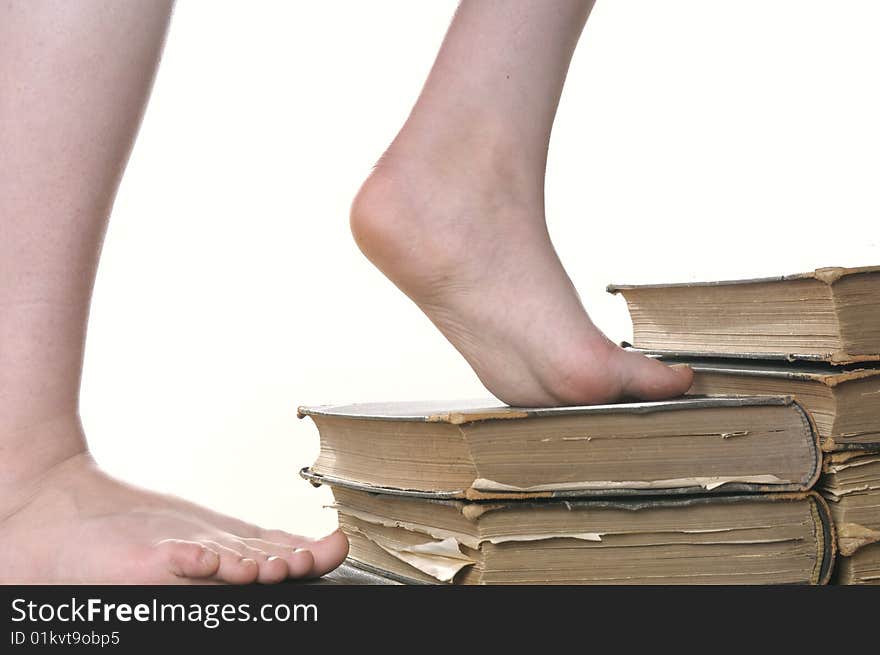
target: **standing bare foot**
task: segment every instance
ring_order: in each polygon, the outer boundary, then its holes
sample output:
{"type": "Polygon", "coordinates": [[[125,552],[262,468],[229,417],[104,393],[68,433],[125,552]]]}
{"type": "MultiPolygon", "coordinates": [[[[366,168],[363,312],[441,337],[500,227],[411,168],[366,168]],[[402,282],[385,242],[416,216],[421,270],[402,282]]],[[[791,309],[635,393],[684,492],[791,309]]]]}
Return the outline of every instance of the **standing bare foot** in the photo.
{"type": "Polygon", "coordinates": [[[503,402],[523,406],[605,403],[623,398],[661,399],[683,394],[691,384],[692,372],[688,368],[676,369],[616,347],[592,324],[551,243],[545,223],[543,189],[549,136],[571,55],[592,6],[592,0],[562,0],[550,4],[541,0],[463,0],[419,99],[405,125],[353,202],[351,223],[356,242],[371,261],[414,301],[470,363],[486,387],[503,402]]]}
{"type": "Polygon", "coordinates": [[[539,199],[520,198],[511,186],[484,173],[448,179],[441,171],[429,172],[389,154],[372,174],[353,204],[352,229],[362,251],[421,308],[465,358],[488,389],[497,397],[510,405],[533,406],[606,403],[624,398],[655,400],[681,395],[691,386],[691,369],[676,369],[615,346],[593,325],[551,244],[539,199]]]}
{"type": "MultiPolygon", "coordinates": [[[[113,479],[99,470],[86,452],[79,452],[47,466],[43,457],[34,457],[27,481],[18,476],[25,469],[17,467],[14,475],[0,475],[0,584],[116,583],[139,584],[229,583],[276,583],[287,579],[318,576],[338,566],[347,555],[347,540],[339,531],[317,541],[276,530],[266,530],[215,513],[182,500],[135,488],[113,479]]],[[[66,436],[58,432],[78,429],[71,420],[40,428],[40,434],[29,435],[44,442],[66,442],[66,436]]]]}
{"type": "Polygon", "coordinates": [[[337,566],[347,554],[347,541],[340,532],[316,541],[262,529],[179,500],[140,490],[116,481],[97,469],[89,456],[77,416],[88,311],[104,231],[155,72],[173,3],[169,0],[138,2],[8,0],[0,4],[0,285],[0,582],[36,583],[89,582],[144,583],[201,582],[276,582],[289,578],[319,575],[337,566]]]}

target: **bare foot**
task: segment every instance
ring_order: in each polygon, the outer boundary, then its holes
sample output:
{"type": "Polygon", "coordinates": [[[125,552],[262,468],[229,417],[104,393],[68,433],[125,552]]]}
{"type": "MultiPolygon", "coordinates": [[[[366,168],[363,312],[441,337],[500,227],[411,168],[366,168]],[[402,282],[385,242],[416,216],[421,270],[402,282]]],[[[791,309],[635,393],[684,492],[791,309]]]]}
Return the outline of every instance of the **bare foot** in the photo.
{"type": "Polygon", "coordinates": [[[488,389],[499,399],[511,405],[534,406],[607,403],[624,398],[655,400],[684,394],[693,380],[690,368],[672,368],[638,354],[626,352],[608,340],[591,322],[553,247],[546,228],[541,189],[511,173],[502,156],[483,163],[479,157],[463,160],[455,153],[439,153],[436,160],[399,155],[394,145],[370,176],[352,204],[351,225],[357,243],[366,256],[423,310],[468,362],[488,389]]]}
{"type": "Polygon", "coordinates": [[[167,584],[188,583],[279,583],[287,578],[316,577],[338,566],[348,553],[347,539],[339,531],[317,541],[276,530],[264,530],[178,499],[134,488],[101,473],[86,451],[64,459],[26,485],[20,479],[0,492],[0,583],[36,584],[85,583],[167,584]]]}

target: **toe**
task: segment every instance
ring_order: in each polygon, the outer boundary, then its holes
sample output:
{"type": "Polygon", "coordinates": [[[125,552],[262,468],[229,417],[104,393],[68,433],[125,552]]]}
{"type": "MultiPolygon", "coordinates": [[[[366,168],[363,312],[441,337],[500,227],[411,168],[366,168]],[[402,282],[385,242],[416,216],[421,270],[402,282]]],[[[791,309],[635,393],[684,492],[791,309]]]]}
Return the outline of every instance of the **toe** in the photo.
{"type": "Polygon", "coordinates": [[[160,541],[155,547],[167,564],[168,570],[176,576],[182,578],[187,578],[199,580],[209,578],[216,574],[220,565],[220,558],[217,552],[200,543],[174,539],[160,541]]]}
{"type": "Polygon", "coordinates": [[[284,558],[276,556],[269,556],[263,561],[259,563],[259,572],[257,581],[263,584],[275,584],[281,582],[290,577],[289,567],[288,563],[284,558]]]}
{"type": "MultiPolygon", "coordinates": [[[[338,530],[320,539],[313,539],[276,530],[262,530],[263,540],[244,540],[249,543],[259,541],[292,546],[296,549],[310,552],[314,560],[314,564],[310,571],[302,574],[311,577],[316,577],[324,574],[338,567],[344,560],[348,553],[349,544],[344,534],[338,530]]],[[[295,567],[289,556],[287,561],[291,567],[291,577],[300,577],[294,574],[295,567]]]]}
{"type": "Polygon", "coordinates": [[[639,353],[629,352],[620,350],[620,370],[625,396],[643,400],[662,400],[682,395],[687,392],[693,381],[693,371],[689,366],[683,365],[669,366],[655,359],[649,358],[639,353]]]}
{"type": "MultiPolygon", "coordinates": [[[[312,572],[315,562],[314,558],[307,548],[272,542],[261,539],[252,538],[239,540],[243,548],[269,556],[280,558],[286,562],[288,577],[295,578],[313,575],[312,572]]],[[[300,537],[299,542],[313,544],[314,541],[300,537]]]]}
{"type": "Polygon", "coordinates": [[[250,584],[256,582],[260,573],[260,568],[256,560],[246,556],[238,550],[229,547],[213,541],[209,541],[204,544],[219,555],[219,566],[215,576],[218,580],[231,584],[250,584]]]}
{"type": "Polygon", "coordinates": [[[291,549],[285,546],[273,544],[256,539],[241,539],[232,536],[228,541],[227,545],[237,552],[241,553],[243,557],[254,560],[258,564],[259,570],[257,582],[264,584],[272,584],[280,582],[289,577],[288,559],[291,553],[291,549]]]}
{"type": "Polygon", "coordinates": [[[314,565],[310,573],[311,576],[320,576],[336,568],[345,560],[349,550],[349,543],[347,538],[341,530],[337,530],[332,533],[320,539],[314,541],[309,547],[314,559],[314,565]]]}
{"type": "Polygon", "coordinates": [[[321,574],[314,574],[315,566],[315,558],[311,551],[302,549],[296,549],[288,558],[289,577],[293,578],[314,577],[321,574]]]}

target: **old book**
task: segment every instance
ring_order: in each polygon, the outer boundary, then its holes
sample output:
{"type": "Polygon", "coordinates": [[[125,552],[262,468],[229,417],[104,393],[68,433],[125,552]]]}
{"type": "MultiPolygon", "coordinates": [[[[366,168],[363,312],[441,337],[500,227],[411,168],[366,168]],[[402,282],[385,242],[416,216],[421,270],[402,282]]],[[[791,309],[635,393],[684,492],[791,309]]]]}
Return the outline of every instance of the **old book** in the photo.
{"type": "Polygon", "coordinates": [[[472,584],[739,584],[826,583],[829,577],[834,555],[833,530],[824,501],[816,494],[767,494],[678,498],[477,502],[437,500],[368,492],[333,484],[340,525],[351,541],[350,559],[404,582],[472,584]]]}
{"type": "Polygon", "coordinates": [[[310,579],[293,579],[289,582],[294,584],[313,585],[368,586],[400,585],[402,582],[388,576],[386,572],[378,570],[373,567],[352,560],[348,557],[342,565],[330,572],[318,578],[310,579]]]}
{"type": "Polygon", "coordinates": [[[811,488],[821,470],[817,434],[808,413],[792,397],[692,398],[662,402],[583,407],[524,409],[477,402],[372,404],[300,408],[299,415],[312,417],[320,432],[321,451],[316,463],[304,475],[316,483],[342,480],[376,488],[440,498],[489,498],[698,493],[710,491],[793,491],[811,488]]]}
{"type": "Polygon", "coordinates": [[[850,556],[863,547],[880,541],[880,454],[835,453],[826,458],[823,475],[820,479],[819,490],[828,501],[837,530],[840,555],[850,556]]]}
{"type": "Polygon", "coordinates": [[[826,268],[807,273],[764,279],[657,285],[610,285],[608,291],[624,295],[633,323],[635,348],[654,352],[702,357],[720,356],[825,361],[835,364],[880,360],[880,266],[858,268],[826,268]]]}
{"type": "Polygon", "coordinates": [[[694,383],[689,393],[700,395],[747,395],[762,394],[795,396],[813,416],[820,436],[823,450],[830,451],[880,449],[880,366],[870,364],[844,368],[822,363],[784,363],[768,361],[717,360],[673,358],[663,357],[664,362],[689,364],[695,371],[694,383]]]}
{"type": "Polygon", "coordinates": [[[830,454],[826,459],[823,474],[820,480],[819,489],[828,502],[837,532],[840,556],[834,581],[840,584],[880,584],[880,454],[846,452],[830,454]]]}
{"type": "Polygon", "coordinates": [[[839,558],[834,576],[834,584],[847,585],[865,584],[876,585],[880,584],[880,543],[874,543],[860,548],[850,556],[839,558]]]}

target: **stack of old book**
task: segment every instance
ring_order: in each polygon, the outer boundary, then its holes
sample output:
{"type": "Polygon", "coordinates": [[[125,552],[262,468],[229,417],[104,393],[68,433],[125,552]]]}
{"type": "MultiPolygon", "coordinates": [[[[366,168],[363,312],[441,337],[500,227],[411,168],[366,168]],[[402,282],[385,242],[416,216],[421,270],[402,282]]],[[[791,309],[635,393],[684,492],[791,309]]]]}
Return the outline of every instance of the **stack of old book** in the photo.
{"type": "Polygon", "coordinates": [[[876,363],[880,358],[880,267],[830,268],[779,278],[695,284],[608,287],[610,291],[625,296],[634,324],[634,346],[673,362],[687,362],[697,371],[691,394],[760,394],[793,396],[809,411],[820,435],[824,459],[823,475],[817,487],[829,502],[836,529],[840,555],[834,580],[842,584],[880,583],[880,367],[876,363]]]}
{"type": "Polygon", "coordinates": [[[349,566],[405,583],[538,584],[825,583],[832,573],[836,542],[828,503],[813,490],[823,466],[820,439],[828,453],[822,490],[841,529],[842,580],[863,581],[877,575],[879,559],[869,543],[880,529],[872,501],[880,480],[880,457],[868,454],[880,441],[880,417],[872,406],[880,396],[880,370],[845,365],[880,354],[880,269],[826,270],[807,275],[747,282],[610,288],[625,295],[633,318],[636,347],[685,360],[698,371],[693,396],[673,401],[558,408],[513,408],[484,402],[371,404],[299,408],[317,424],[322,444],[317,462],[301,473],[308,481],[331,486],[340,523],[351,543],[349,566]],[[828,362],[823,366],[797,363],[802,359],[828,362]]]}
{"type": "Polygon", "coordinates": [[[482,584],[763,583],[822,583],[830,576],[834,546],[827,504],[810,490],[822,468],[817,435],[806,410],[789,396],[678,399],[666,402],[561,408],[523,409],[473,403],[441,404],[407,403],[300,408],[300,414],[311,416],[320,431],[321,453],[312,468],[301,472],[312,483],[331,485],[340,524],[351,542],[350,564],[401,582],[482,584]]]}

